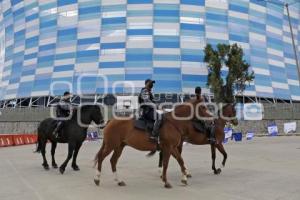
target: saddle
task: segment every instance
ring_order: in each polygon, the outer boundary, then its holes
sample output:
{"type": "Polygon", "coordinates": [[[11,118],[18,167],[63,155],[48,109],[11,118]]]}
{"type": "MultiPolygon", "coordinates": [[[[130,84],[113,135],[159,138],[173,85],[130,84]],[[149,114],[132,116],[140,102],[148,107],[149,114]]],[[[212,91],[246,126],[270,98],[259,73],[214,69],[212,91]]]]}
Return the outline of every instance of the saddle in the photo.
{"type": "Polygon", "coordinates": [[[205,124],[205,122],[201,120],[193,120],[193,126],[196,131],[201,134],[206,134],[208,137],[210,133],[209,127],[205,124]]]}
{"type": "MultiPolygon", "coordinates": [[[[151,133],[153,130],[155,121],[153,120],[147,120],[142,114],[139,118],[134,120],[134,127],[138,129],[143,130],[149,133],[151,133]]],[[[166,112],[161,111],[157,110],[156,112],[160,120],[158,122],[158,127],[160,128],[162,126],[164,119],[164,115],[166,112]]]]}
{"type": "Polygon", "coordinates": [[[154,121],[147,120],[142,117],[139,118],[134,120],[134,127],[141,130],[145,131],[149,133],[151,133],[153,129],[154,125],[154,121]]]}

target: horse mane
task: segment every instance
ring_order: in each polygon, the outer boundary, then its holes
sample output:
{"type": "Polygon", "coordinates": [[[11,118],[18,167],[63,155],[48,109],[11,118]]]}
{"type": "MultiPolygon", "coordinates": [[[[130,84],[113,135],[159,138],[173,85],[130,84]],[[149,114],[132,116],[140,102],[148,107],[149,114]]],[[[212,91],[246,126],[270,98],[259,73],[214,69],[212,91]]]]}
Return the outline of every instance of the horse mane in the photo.
{"type": "Polygon", "coordinates": [[[226,105],[223,105],[221,109],[219,107],[218,112],[218,117],[220,117],[220,111],[222,110],[223,113],[224,111],[228,106],[233,105],[234,107],[233,103],[223,103],[226,105]]]}
{"type": "MultiPolygon", "coordinates": [[[[182,105],[179,105],[174,108],[174,113],[175,111],[176,116],[182,116],[182,114],[183,114],[190,111],[187,110],[191,107],[185,104],[180,104],[182,105]]],[[[193,99],[186,102],[187,103],[189,103],[193,105],[193,109],[194,108],[200,103],[204,103],[203,99],[201,98],[195,98],[197,99],[193,99]]],[[[225,103],[225,106],[223,103],[223,106],[218,108],[218,116],[220,116],[220,112],[221,110],[224,111],[227,107],[232,105],[234,103],[225,103]]]]}
{"type": "MultiPolygon", "coordinates": [[[[177,105],[174,109],[175,115],[177,116],[181,116],[191,111],[190,110],[191,107],[185,104],[180,104],[182,105],[177,105]]],[[[202,102],[201,99],[195,99],[188,101],[185,103],[189,103],[193,105],[192,107],[196,107],[197,104],[202,102]]]]}

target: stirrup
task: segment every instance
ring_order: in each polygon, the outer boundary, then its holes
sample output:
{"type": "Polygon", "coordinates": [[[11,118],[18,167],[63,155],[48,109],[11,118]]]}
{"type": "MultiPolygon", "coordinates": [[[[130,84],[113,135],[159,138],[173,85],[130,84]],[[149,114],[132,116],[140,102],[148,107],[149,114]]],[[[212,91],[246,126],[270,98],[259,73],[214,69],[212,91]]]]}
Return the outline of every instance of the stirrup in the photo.
{"type": "Polygon", "coordinates": [[[216,139],[214,138],[210,138],[207,140],[211,143],[209,144],[215,144],[216,143],[216,139]]]}
{"type": "Polygon", "coordinates": [[[149,136],[150,140],[154,142],[158,142],[158,138],[154,136],[150,136],[150,138],[149,136]]]}
{"type": "Polygon", "coordinates": [[[52,135],[54,135],[55,139],[57,139],[61,138],[58,133],[59,132],[56,132],[52,135]]]}

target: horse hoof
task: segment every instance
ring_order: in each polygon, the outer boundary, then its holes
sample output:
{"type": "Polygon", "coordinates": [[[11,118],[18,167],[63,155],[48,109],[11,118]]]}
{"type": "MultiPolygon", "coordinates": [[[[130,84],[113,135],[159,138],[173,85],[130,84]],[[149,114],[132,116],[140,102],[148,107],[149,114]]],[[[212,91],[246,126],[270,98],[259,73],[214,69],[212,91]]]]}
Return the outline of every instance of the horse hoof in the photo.
{"type": "Polygon", "coordinates": [[[124,181],[120,181],[119,183],[118,181],[118,186],[126,186],[126,183],[124,181]]]}
{"type": "Polygon", "coordinates": [[[59,170],[61,174],[64,174],[65,170],[64,168],[60,167],[59,170]]]}
{"type": "Polygon", "coordinates": [[[219,175],[222,171],[219,167],[214,173],[215,175],[219,175]]]}
{"type": "Polygon", "coordinates": [[[188,184],[187,180],[181,180],[181,181],[184,186],[188,185],[188,184]]]}
{"type": "Polygon", "coordinates": [[[73,170],[76,171],[80,171],[80,168],[77,166],[72,166],[73,170]]]}
{"type": "Polygon", "coordinates": [[[159,175],[160,174],[162,174],[162,171],[160,167],[158,170],[159,175]]]}
{"type": "Polygon", "coordinates": [[[55,169],[59,168],[58,167],[58,165],[56,164],[52,164],[52,167],[55,169]]]}
{"type": "Polygon", "coordinates": [[[165,183],[165,188],[170,189],[172,188],[172,185],[169,183],[165,183]]]}
{"type": "Polygon", "coordinates": [[[188,177],[186,178],[192,178],[192,175],[190,174],[185,175],[188,177]]]}
{"type": "Polygon", "coordinates": [[[48,163],[47,165],[45,164],[41,165],[43,166],[45,170],[49,170],[50,169],[48,163]]]}
{"type": "Polygon", "coordinates": [[[94,183],[98,186],[100,185],[100,180],[98,180],[94,179],[94,183]]]}

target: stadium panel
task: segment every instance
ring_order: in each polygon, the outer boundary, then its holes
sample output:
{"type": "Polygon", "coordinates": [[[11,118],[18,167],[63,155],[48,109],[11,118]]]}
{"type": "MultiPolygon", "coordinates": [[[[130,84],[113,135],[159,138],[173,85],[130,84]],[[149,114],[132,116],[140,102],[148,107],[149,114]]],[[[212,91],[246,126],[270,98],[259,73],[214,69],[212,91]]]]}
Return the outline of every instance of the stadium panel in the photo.
{"type": "MultiPolygon", "coordinates": [[[[203,50],[206,44],[216,45],[220,43],[230,44],[237,43],[244,49],[245,60],[249,62],[256,77],[254,82],[245,91],[244,96],[259,98],[279,99],[291,101],[300,101],[299,77],[293,46],[287,10],[283,3],[289,3],[290,19],[298,55],[300,56],[300,4],[292,1],[230,0],[60,0],[0,0],[0,66],[1,76],[0,99],[4,101],[60,95],[66,90],[71,90],[75,95],[81,94],[94,94],[113,93],[122,94],[130,92],[130,85],[123,82],[132,82],[137,93],[142,86],[146,78],[156,79],[155,93],[192,93],[195,86],[199,85],[204,88],[204,93],[210,93],[206,86],[208,70],[203,60],[204,54],[203,50]],[[107,84],[103,83],[106,78],[107,84]]],[[[223,77],[227,73],[225,67],[222,71],[223,77]]]]}

